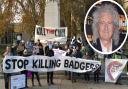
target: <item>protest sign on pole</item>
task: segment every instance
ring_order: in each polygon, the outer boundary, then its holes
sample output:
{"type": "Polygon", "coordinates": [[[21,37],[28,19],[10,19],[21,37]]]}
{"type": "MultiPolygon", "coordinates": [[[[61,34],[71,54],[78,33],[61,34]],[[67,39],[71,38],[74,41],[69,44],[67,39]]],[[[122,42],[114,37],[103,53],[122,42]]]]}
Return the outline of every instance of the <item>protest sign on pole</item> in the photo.
{"type": "Polygon", "coordinates": [[[123,70],[127,62],[127,59],[120,59],[122,60],[118,59],[106,59],[105,64],[105,82],[109,82],[116,83],[116,82],[123,70]]]}

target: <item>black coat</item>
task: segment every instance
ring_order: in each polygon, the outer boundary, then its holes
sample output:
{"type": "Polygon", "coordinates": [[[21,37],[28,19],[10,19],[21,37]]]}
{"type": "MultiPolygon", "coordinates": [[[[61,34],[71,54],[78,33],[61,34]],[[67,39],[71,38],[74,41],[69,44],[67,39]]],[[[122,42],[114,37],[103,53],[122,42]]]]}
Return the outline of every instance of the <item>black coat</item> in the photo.
{"type": "Polygon", "coordinates": [[[39,55],[44,55],[44,51],[43,48],[39,48],[39,55]]]}
{"type": "MultiPolygon", "coordinates": [[[[98,49],[97,50],[102,52],[101,44],[99,39],[97,39],[96,42],[95,42],[92,44],[94,48],[98,49]]],[[[112,40],[112,51],[113,51],[118,48],[118,45],[114,45],[114,42],[112,40]]]]}
{"type": "Polygon", "coordinates": [[[49,49],[48,44],[45,48],[45,55],[46,55],[49,49]]]}
{"type": "Polygon", "coordinates": [[[82,58],[82,56],[83,56],[81,51],[80,50],[76,50],[76,53],[75,51],[74,57],[78,58],[82,58]]]}
{"type": "Polygon", "coordinates": [[[46,52],[46,56],[52,57],[53,55],[54,57],[54,51],[52,50],[47,50],[46,52]]]}

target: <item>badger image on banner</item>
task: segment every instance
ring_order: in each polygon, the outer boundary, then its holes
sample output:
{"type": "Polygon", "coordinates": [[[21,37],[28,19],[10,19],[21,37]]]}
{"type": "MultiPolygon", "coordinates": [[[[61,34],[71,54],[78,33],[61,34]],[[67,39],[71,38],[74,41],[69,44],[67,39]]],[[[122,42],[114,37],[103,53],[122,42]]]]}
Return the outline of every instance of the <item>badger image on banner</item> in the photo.
{"type": "Polygon", "coordinates": [[[116,83],[116,82],[123,70],[127,62],[127,60],[125,59],[106,59],[105,64],[105,82],[109,82],[116,83]]]}

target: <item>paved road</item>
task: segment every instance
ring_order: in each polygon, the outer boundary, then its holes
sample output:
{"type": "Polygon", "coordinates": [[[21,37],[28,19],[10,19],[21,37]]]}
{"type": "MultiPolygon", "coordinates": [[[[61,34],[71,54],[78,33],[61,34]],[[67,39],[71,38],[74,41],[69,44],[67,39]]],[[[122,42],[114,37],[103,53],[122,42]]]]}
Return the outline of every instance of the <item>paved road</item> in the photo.
{"type": "MultiPolygon", "coordinates": [[[[54,81],[55,85],[48,86],[46,79],[46,77],[42,78],[41,77],[41,82],[42,86],[40,87],[39,88],[38,83],[36,79],[35,80],[35,85],[36,86],[32,87],[31,79],[28,80],[28,85],[30,87],[25,89],[128,89],[128,84],[118,85],[110,83],[106,83],[102,80],[101,79],[100,83],[95,83],[93,80],[89,81],[89,82],[82,79],[77,79],[77,82],[76,83],[72,83],[69,79],[68,81],[65,76],[60,76],[56,77],[55,75],[54,81]]],[[[4,87],[4,83],[3,79],[0,79],[0,89],[5,89],[4,87]]],[[[128,80],[128,79],[124,80],[123,81],[123,82],[127,82],[128,80]]]]}
{"type": "Polygon", "coordinates": [[[6,89],[4,87],[4,83],[3,79],[0,79],[0,89],[6,89]]]}

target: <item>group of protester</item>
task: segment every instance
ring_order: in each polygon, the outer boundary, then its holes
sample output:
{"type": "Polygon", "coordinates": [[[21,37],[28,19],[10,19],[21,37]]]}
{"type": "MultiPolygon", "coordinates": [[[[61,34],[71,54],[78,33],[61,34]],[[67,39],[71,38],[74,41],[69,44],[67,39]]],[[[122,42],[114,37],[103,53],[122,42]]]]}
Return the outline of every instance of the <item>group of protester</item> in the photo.
{"type": "MultiPolygon", "coordinates": [[[[28,57],[26,56],[35,55],[43,55],[51,57],[55,55],[54,54],[53,48],[59,48],[61,50],[65,50],[67,52],[66,55],[67,56],[75,57],[78,58],[89,59],[93,59],[94,52],[90,47],[89,45],[86,47],[83,45],[81,40],[79,38],[78,40],[74,37],[71,41],[69,46],[61,46],[59,42],[57,42],[57,44],[54,42],[49,41],[45,47],[44,46],[40,41],[39,39],[37,43],[31,42],[26,42],[22,41],[18,44],[14,44],[11,46],[7,46],[5,51],[3,55],[4,56],[10,55],[17,56],[15,55],[21,56],[28,57]]],[[[25,71],[21,71],[21,74],[25,74],[26,76],[26,87],[28,87],[27,82],[27,77],[29,77],[30,76],[32,80],[32,84],[34,87],[34,75],[36,75],[37,80],[39,84],[40,87],[41,85],[39,74],[38,72],[23,70],[25,71]]],[[[81,74],[72,72],[66,71],[67,74],[70,80],[71,78],[72,82],[76,82],[76,76],[81,74]]],[[[53,79],[53,72],[47,72],[47,81],[48,85],[54,84],[53,79]]],[[[9,79],[9,78],[11,74],[5,73],[4,74],[5,84],[5,88],[8,89],[9,79]]],[[[99,70],[95,72],[94,73],[94,79],[97,83],[99,80],[99,76],[100,70],[99,70]]],[[[88,73],[84,73],[85,80],[90,80],[90,72],[86,72],[88,73]]]]}
{"type": "MultiPolygon", "coordinates": [[[[95,60],[96,58],[95,57],[95,53],[93,49],[87,44],[83,44],[82,40],[79,38],[77,40],[75,36],[74,36],[71,41],[69,46],[67,50],[66,56],[76,57],[77,58],[82,58],[84,60],[95,60]]],[[[76,82],[76,77],[82,75],[80,73],[70,72],[71,71],[66,71],[66,76],[67,74],[69,81],[71,78],[72,82],[76,82]]],[[[94,80],[95,82],[99,82],[99,76],[101,68],[101,67],[95,71],[94,74],[94,80]]],[[[84,74],[84,79],[88,81],[90,80],[90,76],[91,72],[82,73],[84,74]]]]}
{"type": "MultiPolygon", "coordinates": [[[[3,55],[4,57],[7,56],[22,56],[26,57],[32,55],[42,55],[46,54],[45,55],[50,57],[53,56],[54,56],[54,51],[52,49],[53,47],[51,42],[49,42],[45,48],[45,50],[43,46],[43,45],[40,41],[39,39],[37,43],[30,42],[24,43],[26,42],[22,41],[18,44],[14,44],[11,46],[7,46],[5,51],[3,55]]],[[[26,87],[28,87],[27,82],[27,77],[30,76],[32,77],[32,84],[34,87],[34,76],[35,74],[38,81],[40,87],[41,85],[40,78],[38,72],[23,70],[25,71],[21,71],[21,74],[25,74],[26,78],[26,87]]],[[[10,74],[6,73],[4,73],[5,84],[5,88],[8,89],[9,89],[9,78],[10,76],[16,74],[14,73],[10,74]]],[[[48,85],[53,84],[54,84],[53,81],[53,72],[47,72],[47,79],[48,85]]]]}

